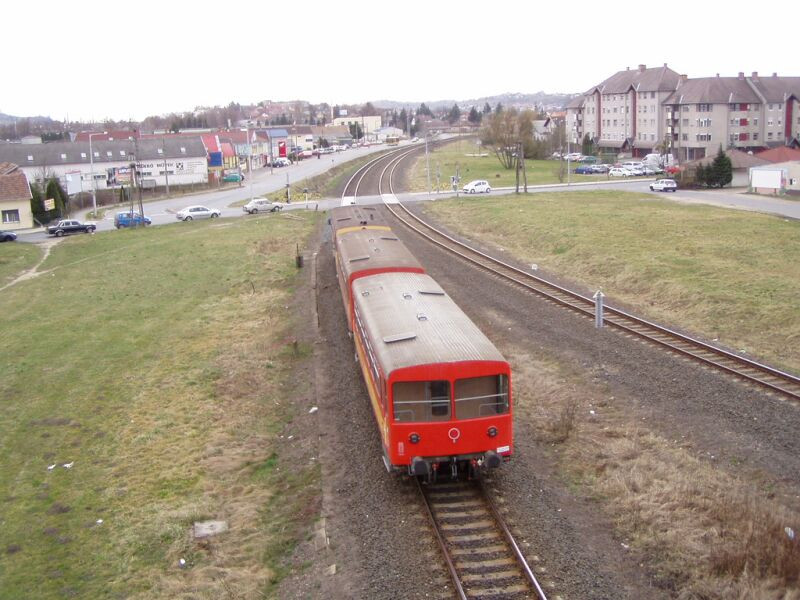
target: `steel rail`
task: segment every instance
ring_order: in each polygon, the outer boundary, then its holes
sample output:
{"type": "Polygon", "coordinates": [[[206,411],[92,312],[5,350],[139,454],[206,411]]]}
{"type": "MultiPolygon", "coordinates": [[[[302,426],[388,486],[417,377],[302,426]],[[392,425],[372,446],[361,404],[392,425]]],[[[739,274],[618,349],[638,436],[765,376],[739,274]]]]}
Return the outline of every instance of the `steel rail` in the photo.
{"type": "MultiPolygon", "coordinates": [[[[617,308],[606,305],[605,322],[612,326],[715,368],[789,397],[800,401],[800,378],[791,374],[690,337],[617,308]]],[[[399,202],[396,206],[421,226],[432,232],[436,236],[447,240],[447,244],[422,231],[404,218],[390,205],[385,205],[398,220],[433,243],[479,267],[561,305],[589,317],[594,317],[594,303],[592,299],[536,276],[469,246],[440,231],[417,216],[399,202]],[[511,272],[514,276],[498,271],[492,264],[511,272]],[[465,252],[477,256],[488,264],[469,256],[465,252]]],[[[389,190],[394,195],[393,180],[394,169],[406,156],[393,157],[389,174],[389,190]]],[[[378,192],[382,194],[383,176],[389,165],[382,171],[378,192]]]]}
{"type": "MultiPolygon", "coordinates": [[[[482,481],[476,484],[479,498],[483,501],[483,510],[499,531],[508,548],[509,554],[513,556],[513,562],[521,572],[516,576],[521,585],[527,584],[530,592],[534,592],[540,600],[547,600],[546,595],[509,528],[482,481]]],[[[460,600],[467,600],[470,596],[466,589],[440,523],[437,517],[429,496],[418,477],[416,483],[435,536],[443,555],[453,584],[460,600]]],[[[483,517],[475,517],[474,521],[483,521],[483,517]]],[[[480,592],[473,592],[473,595],[481,596],[480,592]]],[[[469,530],[471,526],[467,524],[464,529],[469,530]]]]}

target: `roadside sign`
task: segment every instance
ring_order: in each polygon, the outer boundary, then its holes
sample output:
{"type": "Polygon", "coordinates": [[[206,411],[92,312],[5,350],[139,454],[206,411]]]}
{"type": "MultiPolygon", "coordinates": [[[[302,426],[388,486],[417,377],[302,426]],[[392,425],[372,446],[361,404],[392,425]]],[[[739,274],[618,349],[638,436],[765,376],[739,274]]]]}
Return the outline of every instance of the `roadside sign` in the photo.
{"type": "Polygon", "coordinates": [[[45,199],[44,202],[44,210],[47,211],[54,210],[55,208],[55,200],[53,199],[45,199]]]}

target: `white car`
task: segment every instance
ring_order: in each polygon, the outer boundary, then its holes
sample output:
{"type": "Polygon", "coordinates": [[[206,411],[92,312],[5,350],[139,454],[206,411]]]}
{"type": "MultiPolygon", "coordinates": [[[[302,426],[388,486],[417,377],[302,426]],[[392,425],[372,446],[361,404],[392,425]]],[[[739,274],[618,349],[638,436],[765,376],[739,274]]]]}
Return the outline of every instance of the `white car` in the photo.
{"type": "Polygon", "coordinates": [[[652,191],[677,192],[677,184],[674,180],[670,179],[660,179],[650,184],[650,190],[652,191]]]}
{"type": "Polygon", "coordinates": [[[183,221],[190,221],[194,219],[215,218],[220,216],[220,210],[212,209],[199,205],[195,205],[187,207],[176,213],[176,219],[183,221]]]}
{"type": "Polygon", "coordinates": [[[608,177],[629,177],[633,175],[629,170],[624,168],[615,167],[608,170],[608,177]]]}
{"type": "Polygon", "coordinates": [[[251,214],[256,214],[260,212],[276,212],[282,210],[282,206],[263,198],[255,198],[242,207],[244,212],[251,214]]]}
{"type": "Polygon", "coordinates": [[[491,192],[491,188],[487,180],[476,180],[471,182],[470,182],[463,187],[463,192],[472,194],[484,192],[489,193],[491,192]]]}

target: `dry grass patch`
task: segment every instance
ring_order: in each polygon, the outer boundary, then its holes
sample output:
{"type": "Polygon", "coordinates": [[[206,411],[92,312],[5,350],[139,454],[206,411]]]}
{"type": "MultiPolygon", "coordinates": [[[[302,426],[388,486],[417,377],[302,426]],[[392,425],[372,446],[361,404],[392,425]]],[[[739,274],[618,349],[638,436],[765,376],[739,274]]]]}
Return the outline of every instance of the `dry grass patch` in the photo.
{"type": "Polygon", "coordinates": [[[615,519],[618,534],[652,571],[655,583],[680,598],[800,598],[800,514],[746,478],[717,467],[712,460],[703,459],[681,444],[658,436],[627,403],[608,395],[600,386],[581,381],[580,377],[518,351],[509,353],[515,375],[517,419],[529,425],[541,441],[554,447],[565,480],[576,483],[615,519]],[[569,433],[564,435],[566,421],[570,423],[569,433]],[[795,535],[792,540],[786,528],[795,535]]]}
{"type": "Polygon", "coordinates": [[[561,192],[445,200],[426,206],[426,210],[464,236],[497,248],[500,255],[515,257],[524,264],[536,263],[540,268],[583,285],[590,290],[603,289],[612,304],[621,300],[649,318],[687,329],[800,372],[800,259],[800,223],[789,219],[707,206],[685,205],[644,195],[609,190],[600,192],[561,192]]]}

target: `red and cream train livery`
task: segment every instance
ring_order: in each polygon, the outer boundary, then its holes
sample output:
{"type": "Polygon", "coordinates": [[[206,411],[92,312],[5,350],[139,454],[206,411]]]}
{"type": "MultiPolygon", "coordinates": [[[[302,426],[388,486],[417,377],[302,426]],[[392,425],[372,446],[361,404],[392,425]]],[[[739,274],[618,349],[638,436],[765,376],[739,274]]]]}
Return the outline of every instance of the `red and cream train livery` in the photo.
{"type": "Polygon", "coordinates": [[[454,475],[463,470],[477,475],[481,469],[497,467],[512,454],[512,412],[510,366],[492,343],[421,266],[392,232],[377,208],[350,206],[334,209],[331,216],[338,274],[350,328],[382,441],[384,462],[388,470],[406,470],[409,474],[434,479],[442,469],[454,475]]]}

